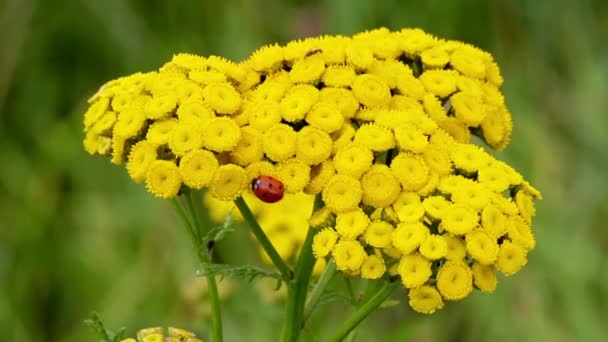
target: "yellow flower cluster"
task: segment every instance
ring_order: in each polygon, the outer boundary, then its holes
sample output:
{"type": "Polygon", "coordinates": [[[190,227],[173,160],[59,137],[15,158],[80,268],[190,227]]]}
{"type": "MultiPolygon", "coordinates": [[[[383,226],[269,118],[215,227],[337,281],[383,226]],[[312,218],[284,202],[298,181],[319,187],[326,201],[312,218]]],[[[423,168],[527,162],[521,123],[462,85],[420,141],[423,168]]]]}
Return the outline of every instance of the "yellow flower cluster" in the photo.
{"type": "MultiPolygon", "coordinates": [[[[281,180],[288,194],[320,194],[326,207],[314,217],[314,224],[325,223],[314,239],[313,250],[320,265],[329,257],[334,258],[338,269],[349,275],[375,280],[387,274],[398,275],[409,292],[410,304],[418,312],[431,313],[443,306],[443,300],[462,300],[475,288],[490,293],[496,286],[496,269],[509,276],[526,264],[527,253],[536,245],[530,226],[535,212],[534,201],[541,195],[510,166],[494,158],[470,141],[475,134],[491,148],[501,150],[509,144],[513,121],[499,89],[503,81],[500,71],[490,54],[462,42],[441,40],[419,29],[388,30],[379,28],[350,37],[324,36],[263,47],[239,65],[218,57],[202,57],[180,54],[156,72],[128,76],[105,84],[90,100],[91,105],[85,115],[85,149],[90,153],[110,156],[115,163],[127,162],[126,168],[136,183],[145,181],[149,192],[165,199],[176,195],[182,185],[195,189],[208,188],[211,197],[228,202],[241,194],[255,177],[266,174],[281,180]]],[[[289,260],[306,233],[306,224],[280,213],[263,215],[263,208],[258,217],[282,255],[289,260]]]]}
{"type": "Polygon", "coordinates": [[[147,328],[139,330],[137,334],[137,339],[129,338],[122,340],[122,342],[203,342],[203,340],[197,338],[194,333],[181,329],[170,327],[166,330],[161,327],[156,327],[152,328],[147,328]]]}

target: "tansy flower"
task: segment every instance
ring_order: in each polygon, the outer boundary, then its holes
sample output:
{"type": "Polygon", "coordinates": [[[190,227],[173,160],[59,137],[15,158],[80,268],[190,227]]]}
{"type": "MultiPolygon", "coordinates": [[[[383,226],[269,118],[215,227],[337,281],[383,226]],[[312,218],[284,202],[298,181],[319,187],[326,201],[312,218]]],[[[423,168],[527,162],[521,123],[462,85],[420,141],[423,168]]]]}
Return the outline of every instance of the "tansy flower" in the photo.
{"type": "Polygon", "coordinates": [[[241,191],[246,188],[248,182],[247,173],[243,168],[234,164],[226,164],[218,167],[214,175],[209,188],[213,196],[224,201],[229,201],[233,200],[240,195],[241,191]]]}
{"type": "Polygon", "coordinates": [[[112,111],[107,111],[95,122],[91,129],[92,132],[98,134],[106,134],[109,132],[111,132],[117,120],[117,114],[112,111]]]}
{"type": "Polygon", "coordinates": [[[453,234],[458,235],[463,235],[473,230],[477,226],[478,222],[478,216],[476,212],[471,209],[467,207],[457,206],[450,206],[446,211],[443,217],[441,222],[440,227],[453,234]]]}
{"type": "Polygon", "coordinates": [[[400,46],[407,54],[412,55],[419,53],[419,52],[430,48],[436,44],[436,38],[420,29],[416,28],[412,29],[406,28],[397,33],[400,46]]]}
{"type": "Polygon", "coordinates": [[[145,121],[145,117],[141,111],[131,110],[127,110],[119,115],[115,125],[113,129],[113,135],[116,135],[126,139],[136,136],[142,129],[144,125],[145,121]]]}
{"type": "Polygon", "coordinates": [[[303,84],[292,87],[284,98],[280,101],[280,109],[283,119],[289,122],[295,122],[305,118],[306,114],[317,100],[319,96],[319,91],[311,85],[303,84]]]}
{"type": "Polygon", "coordinates": [[[422,152],[428,144],[428,138],[424,135],[422,131],[410,125],[400,125],[394,129],[396,139],[399,146],[402,150],[407,150],[413,152],[422,152]]]}
{"type": "Polygon", "coordinates": [[[426,197],[422,203],[422,205],[428,217],[435,221],[440,220],[443,216],[447,208],[451,206],[451,203],[442,196],[430,196],[426,197]]]}
{"type": "Polygon", "coordinates": [[[530,251],[534,249],[536,245],[536,241],[531,229],[529,225],[521,216],[517,215],[518,216],[509,216],[506,223],[506,228],[508,235],[512,242],[517,244],[523,247],[526,251],[530,251]]]}
{"type": "Polygon", "coordinates": [[[343,126],[344,122],[344,118],[336,107],[329,103],[321,102],[316,103],[312,108],[307,114],[305,119],[308,124],[313,127],[318,128],[328,133],[334,132],[338,130],[343,126]]]}
{"type": "Polygon", "coordinates": [[[289,76],[292,82],[297,83],[316,83],[320,79],[323,74],[325,70],[325,64],[321,56],[315,55],[304,58],[295,62],[292,67],[289,73],[289,76]]]}
{"type": "Polygon", "coordinates": [[[356,239],[364,232],[368,225],[370,221],[369,217],[360,209],[358,208],[352,211],[341,213],[336,216],[336,223],[335,227],[336,231],[340,234],[341,238],[347,240],[352,240],[356,239]]]}
{"type": "Polygon", "coordinates": [[[281,111],[279,103],[272,101],[266,101],[264,102],[256,102],[256,104],[252,106],[248,107],[247,112],[249,116],[249,124],[260,132],[264,132],[276,124],[281,123],[281,111]]]}
{"type": "Polygon", "coordinates": [[[328,159],[332,152],[332,139],[327,133],[317,128],[308,126],[301,129],[297,134],[296,151],[295,151],[297,159],[311,165],[316,165],[328,159]]]}
{"type": "Polygon", "coordinates": [[[309,181],[310,173],[310,166],[300,160],[294,159],[287,160],[289,161],[278,164],[276,168],[276,174],[283,183],[285,187],[285,191],[289,193],[296,193],[302,191],[309,181]]]}
{"type": "Polygon", "coordinates": [[[440,176],[448,175],[452,170],[452,166],[451,161],[448,154],[434,144],[427,145],[422,153],[422,156],[425,162],[432,171],[436,173],[440,176]]]}
{"type": "Polygon", "coordinates": [[[458,92],[450,97],[450,102],[454,109],[456,118],[460,120],[470,127],[475,127],[482,123],[486,115],[485,109],[479,98],[476,97],[464,92],[458,92]]]}
{"type": "Polygon", "coordinates": [[[372,165],[373,159],[373,155],[371,151],[361,145],[352,143],[340,149],[333,158],[335,168],[338,173],[350,176],[357,179],[361,177],[372,165]]]}
{"type": "Polygon", "coordinates": [[[455,69],[464,75],[476,78],[483,79],[486,74],[486,65],[475,52],[465,47],[461,47],[452,52],[450,59],[450,65],[455,69]]]}
{"type": "Polygon", "coordinates": [[[365,124],[359,128],[356,132],[354,141],[364,146],[369,148],[374,151],[384,151],[388,150],[392,148],[396,145],[395,139],[391,131],[385,128],[379,126],[375,124],[365,124]]]}
{"type": "Polygon", "coordinates": [[[225,82],[227,79],[226,75],[220,72],[212,70],[192,70],[188,72],[188,77],[189,79],[202,85],[207,85],[211,83],[225,82]]]}
{"type": "Polygon", "coordinates": [[[417,287],[410,289],[408,294],[409,298],[409,305],[417,312],[427,314],[432,314],[437,310],[442,308],[444,304],[441,296],[435,287],[425,285],[417,287]]]}
{"type": "Polygon", "coordinates": [[[394,230],[393,226],[387,222],[381,221],[372,221],[367,227],[365,231],[364,237],[366,242],[371,246],[378,248],[385,248],[391,245],[392,238],[392,234],[394,230]]]}
{"type": "Polygon", "coordinates": [[[144,113],[146,118],[153,119],[159,119],[170,116],[171,113],[176,109],[177,103],[177,99],[175,95],[170,94],[154,95],[151,100],[147,102],[144,108],[144,113]]]}
{"type": "Polygon", "coordinates": [[[264,71],[273,70],[281,66],[281,64],[283,61],[283,49],[281,46],[274,44],[276,45],[271,45],[265,46],[255,51],[247,61],[248,65],[254,70],[260,72],[264,71]]]}
{"type": "Polygon", "coordinates": [[[239,143],[241,132],[240,127],[232,120],[226,117],[219,117],[211,120],[204,128],[204,132],[202,135],[202,143],[205,148],[217,152],[230,151],[239,143]]]}
{"type": "Polygon", "coordinates": [[[380,107],[389,105],[391,97],[390,89],[386,83],[379,77],[369,74],[364,74],[356,77],[351,87],[354,96],[360,103],[368,107],[380,107]]]}
{"type": "Polygon", "coordinates": [[[451,194],[455,191],[462,186],[468,184],[473,181],[460,175],[456,175],[452,174],[452,175],[445,176],[441,178],[437,186],[437,189],[444,194],[451,194]]]}
{"type": "Polygon", "coordinates": [[[350,90],[342,88],[330,87],[324,87],[319,93],[319,100],[325,103],[332,104],[342,115],[346,119],[352,118],[360,107],[359,103],[350,90]]]}
{"type": "Polygon", "coordinates": [[[485,207],[481,213],[481,222],[484,232],[494,239],[497,239],[506,233],[506,218],[504,214],[495,204],[490,204],[485,207]]]}
{"type": "Polygon", "coordinates": [[[474,145],[468,144],[457,144],[454,149],[452,157],[454,164],[457,168],[467,172],[475,172],[485,165],[488,165],[490,158],[481,148],[474,145]]]}
{"type": "Polygon", "coordinates": [[[477,177],[478,182],[488,189],[496,192],[501,193],[509,187],[509,182],[507,173],[501,168],[493,165],[481,167],[478,172],[477,177]]]}
{"type": "Polygon", "coordinates": [[[373,63],[368,70],[368,74],[370,74],[379,77],[389,88],[393,89],[397,88],[398,82],[401,77],[407,77],[411,75],[411,70],[405,65],[398,60],[378,60],[373,63]]]}
{"type": "Polygon", "coordinates": [[[200,100],[189,100],[189,101],[181,103],[178,108],[176,113],[180,121],[192,121],[197,123],[202,126],[203,126],[209,122],[215,117],[214,113],[208,105],[204,102],[200,100]]]}
{"type": "Polygon", "coordinates": [[[164,145],[168,143],[173,131],[178,125],[178,120],[172,119],[164,120],[157,121],[151,125],[150,125],[146,134],[146,140],[150,143],[156,146],[164,145]]]}
{"type": "Polygon", "coordinates": [[[459,300],[468,296],[472,290],[472,271],[465,263],[461,262],[448,261],[440,267],[437,276],[437,288],[443,297],[448,300],[459,300]]]}
{"type": "Polygon", "coordinates": [[[525,249],[519,245],[506,240],[500,246],[496,263],[497,268],[505,275],[508,276],[512,275],[519,271],[527,262],[527,257],[525,249]]]}
{"type": "Polygon", "coordinates": [[[323,258],[330,254],[334,247],[338,239],[338,234],[334,230],[330,228],[326,228],[316,234],[313,240],[312,249],[314,254],[316,258],[323,258]]]}
{"type": "Polygon", "coordinates": [[[444,98],[448,96],[456,91],[456,81],[455,76],[452,71],[442,70],[426,70],[419,78],[426,89],[430,92],[440,97],[444,98]]]}
{"type": "Polygon", "coordinates": [[[130,176],[136,183],[140,183],[146,179],[147,172],[150,165],[156,159],[157,155],[156,147],[152,144],[146,141],[140,141],[132,147],[127,164],[127,169],[130,176]]]}
{"type": "Polygon", "coordinates": [[[339,66],[333,65],[327,67],[321,79],[324,84],[331,87],[349,87],[353,82],[356,76],[355,70],[351,67],[345,66],[339,66]]]}
{"type": "Polygon", "coordinates": [[[219,164],[214,154],[205,150],[197,149],[186,153],[180,160],[179,165],[180,174],[185,184],[191,188],[196,189],[200,189],[210,184],[214,174],[219,165],[219,164]]]}
{"type": "Polygon", "coordinates": [[[170,198],[176,196],[182,183],[182,180],[179,172],[179,168],[172,162],[164,160],[155,160],[149,166],[146,179],[146,186],[149,192],[150,192],[157,197],[164,198],[170,198]]]}
{"type": "Polygon", "coordinates": [[[423,96],[422,101],[423,107],[425,112],[430,118],[436,122],[441,122],[447,118],[447,114],[441,103],[434,94],[427,93],[423,96]]]}
{"type": "Polygon", "coordinates": [[[465,243],[460,237],[449,234],[442,234],[443,237],[447,244],[447,253],[444,259],[449,260],[460,261],[464,259],[466,255],[466,248],[465,243]]]}
{"type": "Polygon", "coordinates": [[[436,46],[425,50],[420,53],[421,60],[425,67],[441,69],[450,61],[450,57],[443,48],[439,47],[440,46],[436,46]]]}
{"type": "Polygon", "coordinates": [[[371,51],[365,44],[359,43],[349,44],[346,48],[346,59],[347,63],[353,67],[358,70],[364,70],[368,68],[375,60],[371,51]]]}
{"type": "Polygon", "coordinates": [[[376,164],[370,167],[361,178],[361,185],[363,193],[362,198],[362,203],[378,208],[383,208],[391,205],[395,200],[399,194],[401,189],[399,182],[391,172],[389,168],[385,165],[376,164]]]}
{"type": "Polygon", "coordinates": [[[254,128],[250,126],[245,126],[240,128],[240,137],[239,141],[230,154],[232,160],[236,165],[245,166],[262,159],[264,155],[263,142],[262,134],[254,128]]]}
{"type": "Polygon", "coordinates": [[[276,167],[268,161],[258,161],[250,164],[246,167],[247,179],[252,180],[260,176],[265,175],[276,177],[277,172],[276,171],[276,167]]]}
{"type": "Polygon", "coordinates": [[[473,280],[476,287],[482,292],[491,293],[495,291],[498,282],[495,270],[493,265],[485,265],[475,262],[471,267],[473,275],[473,280]]]}
{"type": "Polygon", "coordinates": [[[442,235],[430,234],[432,235],[427,236],[425,240],[421,244],[419,250],[421,255],[431,260],[436,260],[444,257],[447,255],[448,249],[447,243],[442,235]]]}
{"type": "Polygon", "coordinates": [[[249,95],[250,100],[257,102],[277,102],[283,97],[286,92],[293,84],[290,80],[288,73],[282,71],[275,74],[268,76],[265,81],[256,87],[249,95]]]}
{"type": "Polygon", "coordinates": [[[361,277],[364,279],[379,279],[384,274],[386,270],[386,266],[383,258],[375,255],[369,255],[361,265],[361,277]]]}
{"type": "Polygon", "coordinates": [[[403,223],[399,224],[393,234],[392,238],[393,246],[399,250],[403,255],[411,253],[417,249],[423,241],[427,238],[430,233],[428,228],[423,224],[419,222],[413,223],[403,223]]]}
{"type": "Polygon", "coordinates": [[[349,124],[345,124],[340,130],[335,132],[330,135],[333,141],[333,152],[335,153],[339,150],[353,141],[354,136],[355,132],[355,128],[349,124]]]}
{"type": "Polygon", "coordinates": [[[91,105],[87,110],[84,115],[83,123],[84,125],[85,131],[89,130],[106,112],[109,106],[109,98],[102,98],[91,104],[91,105]]]}
{"type": "Polygon", "coordinates": [[[420,156],[404,152],[400,152],[392,161],[390,167],[393,173],[402,185],[404,190],[415,191],[424,186],[428,179],[429,175],[429,168],[420,156]]]}
{"type": "Polygon", "coordinates": [[[496,259],[498,252],[498,245],[495,239],[492,238],[484,232],[480,230],[476,230],[467,234],[465,239],[467,252],[470,256],[480,263],[486,265],[494,263],[496,259]]]}
{"type": "Polygon", "coordinates": [[[304,192],[308,194],[317,194],[321,192],[327,183],[335,173],[335,169],[331,160],[328,160],[320,164],[311,167],[310,178],[309,182],[304,189],[304,192]]]}
{"type": "Polygon", "coordinates": [[[296,151],[296,144],[297,134],[289,125],[283,124],[276,124],[264,133],[263,140],[263,146],[264,152],[268,158],[276,162],[284,161],[292,157],[296,151]]]}
{"type": "Polygon", "coordinates": [[[467,206],[477,211],[482,211],[490,201],[488,190],[482,186],[475,182],[464,182],[461,186],[455,189],[452,193],[451,199],[454,204],[458,205],[467,206]]]}
{"type": "Polygon", "coordinates": [[[340,240],[335,246],[332,252],[332,256],[333,256],[336,263],[336,269],[343,271],[358,271],[366,258],[367,258],[367,255],[359,242],[352,240],[340,240]]]}
{"type": "Polygon", "coordinates": [[[430,277],[432,273],[430,260],[417,253],[409,254],[403,256],[399,262],[398,271],[404,286],[409,289],[423,285],[430,277]]]}
{"type": "Polygon", "coordinates": [[[172,341],[195,342],[203,342],[202,340],[197,338],[195,334],[186,330],[172,327],[169,327],[166,332],[163,328],[159,327],[150,328],[142,329],[137,332],[137,340],[133,338],[129,338],[121,340],[121,342],[153,342],[172,341]]]}
{"type": "Polygon", "coordinates": [[[399,222],[409,223],[416,222],[421,220],[425,214],[425,210],[421,203],[411,203],[413,204],[404,205],[397,207],[394,209],[397,215],[399,222]]]}
{"type": "Polygon", "coordinates": [[[172,131],[169,140],[169,147],[174,154],[179,156],[183,155],[189,151],[202,148],[203,143],[203,131],[199,126],[185,123],[179,123],[172,131]]]}
{"type": "Polygon", "coordinates": [[[532,199],[529,195],[522,191],[518,191],[515,195],[514,199],[518,209],[521,215],[526,221],[526,222],[530,223],[532,218],[536,213],[536,209],[534,203],[532,199]]]}
{"type": "Polygon", "coordinates": [[[326,205],[336,213],[346,212],[357,208],[362,196],[361,184],[355,179],[351,177],[343,175],[334,175],[328,182],[322,193],[322,198],[326,205]]]}

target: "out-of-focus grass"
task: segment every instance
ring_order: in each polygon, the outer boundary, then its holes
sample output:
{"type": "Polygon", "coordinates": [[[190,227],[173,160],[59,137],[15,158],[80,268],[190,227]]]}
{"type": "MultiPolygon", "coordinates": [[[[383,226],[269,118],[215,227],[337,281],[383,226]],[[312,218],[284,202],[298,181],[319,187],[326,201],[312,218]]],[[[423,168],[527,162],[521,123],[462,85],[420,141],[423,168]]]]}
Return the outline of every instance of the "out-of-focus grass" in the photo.
{"type": "MultiPolygon", "coordinates": [[[[515,276],[501,279],[495,295],[474,294],[463,302],[449,303],[443,311],[431,316],[421,316],[408,309],[403,290],[396,295],[403,303],[376,313],[359,333],[360,340],[452,340],[608,341],[608,331],[603,321],[608,313],[608,236],[607,153],[608,63],[608,4],[604,1],[430,1],[414,3],[334,0],[314,1],[185,1],[5,0],[0,3],[0,194],[0,331],[6,341],[74,341],[95,339],[81,322],[91,310],[98,310],[111,327],[126,326],[130,333],[143,326],[172,325],[188,327],[203,333],[204,320],[195,314],[182,289],[192,280],[196,265],[189,246],[168,204],[150,197],[145,190],[129,181],[124,170],[102,159],[89,157],[82,149],[81,117],[87,97],[104,81],[136,71],[156,69],[175,52],[222,55],[239,61],[261,44],[286,41],[315,33],[350,34],[369,28],[418,26],[439,36],[467,41],[492,52],[501,66],[506,80],[503,90],[516,122],[512,145],[498,156],[512,163],[543,191],[545,199],[539,203],[534,228],[539,243],[526,268],[515,276]]],[[[273,340],[282,315],[279,308],[264,303],[253,288],[237,281],[224,313],[227,341],[244,340],[260,341],[273,340]]],[[[247,232],[240,231],[219,246],[220,255],[225,261],[257,263],[254,244],[246,244],[247,232]]],[[[308,340],[325,335],[345,314],[346,306],[337,303],[312,321],[313,328],[304,335],[308,340]]]]}

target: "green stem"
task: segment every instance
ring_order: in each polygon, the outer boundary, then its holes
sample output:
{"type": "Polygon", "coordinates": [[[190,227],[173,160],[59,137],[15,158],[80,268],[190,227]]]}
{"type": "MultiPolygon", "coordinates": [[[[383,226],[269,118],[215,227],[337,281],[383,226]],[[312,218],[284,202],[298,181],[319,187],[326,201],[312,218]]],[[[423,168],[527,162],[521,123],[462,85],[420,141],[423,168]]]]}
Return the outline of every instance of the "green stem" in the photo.
{"type": "MultiPolygon", "coordinates": [[[[201,246],[199,237],[202,236],[203,230],[198,217],[198,213],[192,202],[190,191],[186,192],[188,208],[192,217],[194,225],[192,225],[179,201],[175,198],[171,200],[177,214],[185,228],[187,229],[192,240],[196,255],[201,263],[207,263],[211,262],[211,258],[201,246]]],[[[222,342],[223,338],[221,314],[218,290],[215,276],[207,276],[208,291],[211,302],[212,316],[212,331],[213,341],[218,342],[222,342]]]]}
{"type": "Polygon", "coordinates": [[[242,197],[238,197],[235,201],[235,203],[240,212],[258,241],[282,276],[285,281],[292,279],[293,273],[278,253],[262,229],[251,211],[242,197]]]}
{"type": "Polygon", "coordinates": [[[334,259],[332,257],[327,264],[321,276],[315,285],[306,303],[303,316],[303,322],[305,323],[308,319],[312,313],[316,306],[325,288],[328,283],[334,276],[336,271],[336,267],[334,259]]]}
{"type": "Polygon", "coordinates": [[[393,290],[398,286],[398,282],[386,282],[375,294],[364,302],[342,325],[330,340],[337,342],[345,338],[353,329],[357,327],[360,322],[370,315],[370,313],[383,303],[385,299],[389,297],[393,290]]]}
{"type": "MultiPolygon", "coordinates": [[[[306,296],[313,267],[314,267],[314,257],[312,251],[312,244],[316,229],[312,227],[309,227],[306,237],[299,255],[296,267],[296,273],[293,281],[288,284],[288,296],[285,311],[285,316],[283,324],[282,333],[280,341],[285,342],[293,342],[297,341],[301,329],[303,325],[302,318],[306,296]]],[[[313,207],[313,213],[322,206],[320,195],[317,195],[313,207]]]]}

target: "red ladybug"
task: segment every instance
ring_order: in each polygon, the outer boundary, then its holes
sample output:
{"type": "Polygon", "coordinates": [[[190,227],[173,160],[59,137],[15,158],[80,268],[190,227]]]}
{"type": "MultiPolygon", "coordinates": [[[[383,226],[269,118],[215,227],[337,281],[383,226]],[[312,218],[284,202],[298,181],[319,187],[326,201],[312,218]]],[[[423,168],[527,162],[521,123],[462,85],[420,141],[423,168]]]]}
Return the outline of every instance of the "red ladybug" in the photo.
{"type": "Polygon", "coordinates": [[[273,203],[277,202],[283,198],[284,194],[284,187],[282,183],[277,179],[270,176],[260,176],[252,180],[251,184],[252,190],[257,197],[262,201],[268,203],[273,203]]]}

